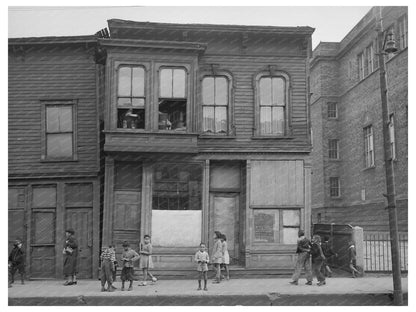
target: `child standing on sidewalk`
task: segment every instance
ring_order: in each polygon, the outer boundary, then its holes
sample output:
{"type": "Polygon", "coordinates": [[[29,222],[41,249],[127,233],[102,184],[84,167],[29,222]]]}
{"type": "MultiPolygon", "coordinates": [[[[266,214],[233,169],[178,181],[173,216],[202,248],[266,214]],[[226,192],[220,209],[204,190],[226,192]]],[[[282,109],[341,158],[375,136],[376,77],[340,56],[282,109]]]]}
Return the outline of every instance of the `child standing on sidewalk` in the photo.
{"type": "Polygon", "coordinates": [[[112,285],[113,281],[113,276],[115,257],[115,253],[114,249],[111,245],[107,247],[103,247],[103,250],[101,256],[100,255],[101,261],[101,272],[100,276],[101,282],[101,290],[102,292],[107,291],[112,292],[117,288],[112,285]],[[105,286],[105,285],[107,281],[108,286],[106,290],[105,286]]]}
{"type": "Polygon", "coordinates": [[[127,241],[124,241],[123,246],[124,250],[121,257],[121,262],[123,266],[121,274],[122,286],[121,290],[124,291],[124,289],[125,281],[128,280],[130,282],[129,286],[128,291],[131,291],[133,288],[134,270],[134,262],[136,261],[140,258],[139,254],[130,248],[130,246],[127,241]]]}
{"type": "Polygon", "coordinates": [[[220,267],[223,262],[223,256],[222,251],[223,249],[221,239],[221,235],[222,235],[219,231],[215,231],[213,252],[212,257],[212,262],[213,262],[216,274],[214,283],[220,283],[221,275],[221,267],[220,267]]]}
{"type": "Polygon", "coordinates": [[[222,245],[223,261],[222,266],[225,268],[226,272],[226,280],[228,280],[230,279],[229,274],[229,269],[230,259],[229,255],[227,242],[226,235],[222,233],[221,238],[222,245]]]}
{"type": "Polygon", "coordinates": [[[310,248],[311,248],[309,239],[305,237],[305,234],[303,230],[298,230],[297,251],[296,249],[297,256],[297,260],[295,266],[295,270],[293,275],[290,284],[294,285],[298,285],[298,282],[303,266],[305,270],[307,281],[306,285],[312,285],[312,276],[310,262],[310,248]]]}
{"type": "Polygon", "coordinates": [[[147,276],[149,275],[152,280],[154,284],[157,280],[157,278],[150,273],[149,269],[153,268],[152,256],[152,250],[151,239],[150,235],[146,234],[144,237],[144,244],[140,244],[140,267],[143,271],[143,282],[139,283],[139,286],[146,286],[147,284],[146,279],[147,281],[147,276]]]}
{"type": "Polygon", "coordinates": [[[351,271],[352,275],[352,278],[355,278],[359,272],[356,267],[356,251],[355,246],[353,241],[350,241],[349,244],[348,252],[349,254],[349,267],[351,271]]]}
{"type": "Polygon", "coordinates": [[[198,285],[198,289],[196,290],[201,290],[201,283],[202,275],[204,278],[204,290],[207,291],[207,274],[208,270],[209,256],[207,252],[206,251],[206,247],[204,243],[200,243],[200,249],[196,252],[195,257],[195,261],[198,263],[197,268],[198,273],[199,271],[198,285]]]}
{"type": "Polygon", "coordinates": [[[14,281],[14,276],[17,270],[19,273],[21,277],[21,284],[24,284],[25,266],[24,259],[25,261],[24,253],[22,249],[22,243],[19,239],[14,242],[14,247],[10,254],[8,259],[10,266],[10,275],[11,279],[10,284],[15,282],[14,281]]]}

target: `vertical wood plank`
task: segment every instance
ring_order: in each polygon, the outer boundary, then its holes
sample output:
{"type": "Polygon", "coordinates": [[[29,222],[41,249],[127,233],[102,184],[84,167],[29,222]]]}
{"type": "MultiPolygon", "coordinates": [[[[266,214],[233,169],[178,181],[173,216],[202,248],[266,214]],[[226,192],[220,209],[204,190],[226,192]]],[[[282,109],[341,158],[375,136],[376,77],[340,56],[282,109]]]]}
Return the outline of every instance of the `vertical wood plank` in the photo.
{"type": "Polygon", "coordinates": [[[304,194],[305,194],[304,209],[305,213],[304,214],[304,227],[306,236],[310,237],[311,233],[311,221],[310,223],[311,217],[311,166],[310,164],[306,164],[305,163],[304,168],[305,191],[304,194]]]}
{"type": "Polygon", "coordinates": [[[102,243],[105,245],[111,244],[113,239],[113,225],[112,227],[113,222],[114,204],[114,159],[109,156],[106,156],[105,163],[105,183],[104,187],[105,191],[104,193],[103,224],[103,236],[102,243]]]}

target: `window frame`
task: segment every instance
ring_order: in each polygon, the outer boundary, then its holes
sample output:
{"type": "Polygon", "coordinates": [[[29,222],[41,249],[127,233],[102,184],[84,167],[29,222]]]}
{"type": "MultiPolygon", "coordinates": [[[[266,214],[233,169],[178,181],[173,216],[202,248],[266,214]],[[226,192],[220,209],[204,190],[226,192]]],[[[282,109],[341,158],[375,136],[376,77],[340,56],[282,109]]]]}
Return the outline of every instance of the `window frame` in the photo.
{"type": "MultiPolygon", "coordinates": [[[[78,100],[61,100],[41,100],[41,158],[41,162],[54,162],[77,161],[78,159],[77,136],[78,132],[77,127],[77,112],[78,100]],[[51,107],[53,106],[70,106],[72,110],[72,155],[70,156],[58,157],[48,156],[47,149],[47,140],[48,134],[52,134],[47,132],[47,107],[51,107]]],[[[61,133],[70,133],[69,132],[58,132],[61,133]]]]}
{"type": "Polygon", "coordinates": [[[330,119],[337,119],[338,117],[338,103],[336,102],[327,102],[327,118],[330,119]],[[330,116],[330,112],[335,112],[335,116],[330,116]],[[330,105],[331,106],[332,104],[335,108],[336,109],[331,109],[330,105]]]}
{"type": "Polygon", "coordinates": [[[270,71],[263,71],[259,73],[254,76],[254,81],[253,85],[255,86],[254,90],[255,100],[255,118],[254,137],[265,138],[283,138],[291,136],[291,113],[292,105],[291,101],[292,99],[291,92],[292,88],[290,75],[284,71],[278,70],[272,70],[270,71]],[[261,133],[260,113],[261,109],[260,96],[260,80],[263,78],[283,78],[285,82],[285,98],[284,115],[285,119],[284,132],[283,134],[277,134],[273,133],[269,134],[265,134],[261,133]]]}
{"type": "Polygon", "coordinates": [[[366,76],[365,75],[365,58],[364,51],[363,51],[359,53],[357,57],[358,61],[358,71],[359,81],[363,80],[366,76]]]}
{"type": "Polygon", "coordinates": [[[339,158],[339,139],[328,139],[328,158],[332,160],[338,160],[339,158]],[[331,157],[331,151],[336,153],[336,157],[331,157]],[[331,143],[335,143],[336,148],[334,149],[330,147],[333,147],[331,143]]]}
{"type": "Polygon", "coordinates": [[[369,125],[363,128],[364,144],[364,165],[366,169],[369,168],[374,168],[375,166],[375,152],[374,145],[375,147],[374,140],[374,130],[372,125],[369,125]],[[371,161],[369,164],[368,160],[368,156],[371,152],[371,161]],[[368,130],[370,130],[369,134],[368,130]]]}
{"type": "Polygon", "coordinates": [[[408,46],[408,13],[404,14],[398,19],[398,30],[399,46],[400,50],[403,50],[407,48],[408,46]]]}
{"type": "Polygon", "coordinates": [[[198,121],[199,121],[199,131],[202,136],[224,137],[235,136],[234,113],[234,83],[233,76],[228,71],[220,70],[216,70],[215,73],[206,71],[202,73],[199,80],[200,84],[199,88],[200,92],[199,104],[198,106],[200,110],[198,121]],[[203,111],[204,106],[217,106],[215,105],[204,105],[203,100],[203,83],[204,79],[210,77],[214,78],[220,77],[224,77],[227,79],[228,87],[228,94],[227,98],[228,102],[227,109],[227,131],[225,134],[219,133],[208,133],[204,131],[203,120],[204,116],[203,111]]]}
{"type": "Polygon", "coordinates": [[[194,83],[191,73],[191,66],[192,66],[190,62],[183,63],[161,62],[155,62],[154,65],[153,72],[155,76],[153,82],[154,80],[154,85],[152,97],[154,103],[151,117],[153,126],[151,128],[152,132],[181,134],[182,133],[191,133],[193,128],[194,112],[191,105],[195,102],[192,96],[192,83],[194,83]],[[161,85],[160,80],[161,69],[183,69],[185,72],[185,85],[186,113],[186,130],[182,131],[169,130],[159,129],[159,109],[160,89],[161,85]]]}
{"type": "Polygon", "coordinates": [[[338,177],[329,177],[329,194],[330,198],[340,198],[341,196],[341,189],[340,178],[338,177]],[[335,190],[337,194],[335,195],[333,195],[332,191],[335,190]],[[335,187],[333,182],[336,182],[335,185],[336,183],[335,187]]]}

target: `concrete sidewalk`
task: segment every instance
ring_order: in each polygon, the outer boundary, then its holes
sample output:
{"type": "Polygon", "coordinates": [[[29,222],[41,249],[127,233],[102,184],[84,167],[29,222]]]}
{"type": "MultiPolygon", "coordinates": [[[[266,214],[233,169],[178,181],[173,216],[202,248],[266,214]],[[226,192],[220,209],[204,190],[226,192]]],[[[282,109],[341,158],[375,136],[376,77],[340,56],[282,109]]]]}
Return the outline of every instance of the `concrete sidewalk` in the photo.
{"type": "MultiPolygon", "coordinates": [[[[9,305],[232,305],[236,304],[247,305],[375,305],[386,305],[391,304],[391,295],[393,291],[392,276],[384,276],[380,277],[348,278],[328,278],[326,286],[317,286],[315,280],[312,286],[305,285],[305,280],[301,279],[298,286],[288,284],[291,278],[259,279],[237,279],[215,284],[208,282],[208,291],[197,291],[197,280],[160,280],[156,283],[145,286],[138,286],[138,281],[134,282],[132,291],[120,291],[121,283],[119,279],[114,284],[118,289],[114,292],[100,292],[100,282],[95,280],[80,280],[76,286],[63,286],[63,281],[54,280],[46,281],[28,281],[24,286],[16,282],[9,290],[9,305]]],[[[402,279],[402,287],[407,299],[407,277],[402,279]]]]}

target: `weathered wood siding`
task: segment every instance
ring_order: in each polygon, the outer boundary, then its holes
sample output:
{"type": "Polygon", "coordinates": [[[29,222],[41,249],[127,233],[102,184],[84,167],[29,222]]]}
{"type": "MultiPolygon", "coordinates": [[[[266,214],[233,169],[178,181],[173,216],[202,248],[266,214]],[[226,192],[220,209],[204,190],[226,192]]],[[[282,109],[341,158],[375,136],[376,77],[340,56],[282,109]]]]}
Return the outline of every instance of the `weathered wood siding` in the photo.
{"type": "Polygon", "coordinates": [[[18,52],[9,51],[9,88],[8,137],[9,175],[23,176],[41,174],[61,174],[69,175],[77,173],[93,173],[98,171],[98,141],[96,87],[96,67],[93,57],[93,49],[86,50],[85,45],[71,46],[54,45],[52,46],[32,47],[26,46],[18,52]],[[42,132],[41,100],[76,100],[77,122],[75,126],[77,161],[65,162],[49,162],[41,161],[42,141],[42,132]]]}

